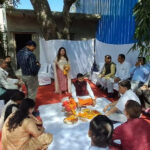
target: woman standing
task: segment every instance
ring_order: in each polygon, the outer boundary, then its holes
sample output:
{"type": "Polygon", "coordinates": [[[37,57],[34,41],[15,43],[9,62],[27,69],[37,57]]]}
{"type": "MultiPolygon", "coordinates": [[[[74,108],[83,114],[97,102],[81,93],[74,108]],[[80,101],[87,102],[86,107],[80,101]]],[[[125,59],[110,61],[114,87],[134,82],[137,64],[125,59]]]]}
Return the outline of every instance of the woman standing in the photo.
{"type": "Polygon", "coordinates": [[[18,110],[14,113],[9,116],[5,122],[3,127],[2,130],[2,150],[46,150],[48,146],[52,141],[52,135],[48,133],[44,133],[44,129],[42,126],[42,122],[37,120],[32,114],[34,109],[35,103],[32,99],[28,99],[23,100],[18,110]]]}
{"type": "Polygon", "coordinates": [[[66,53],[66,49],[64,47],[60,47],[58,51],[58,53],[54,63],[54,70],[55,86],[55,92],[61,94],[63,93],[61,92],[70,92],[71,86],[70,72],[70,66],[68,58],[66,53]]]}

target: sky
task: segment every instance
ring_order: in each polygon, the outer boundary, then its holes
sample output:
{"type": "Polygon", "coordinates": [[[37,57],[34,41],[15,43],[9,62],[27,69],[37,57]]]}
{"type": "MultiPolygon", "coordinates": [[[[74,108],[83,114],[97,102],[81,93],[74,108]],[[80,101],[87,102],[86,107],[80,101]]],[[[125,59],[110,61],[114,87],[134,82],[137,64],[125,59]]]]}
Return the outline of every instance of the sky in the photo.
{"type": "MultiPolygon", "coordinates": [[[[63,7],[63,0],[48,0],[50,4],[50,7],[52,11],[62,11],[63,7]]],[[[32,4],[31,6],[30,0],[20,0],[20,3],[19,3],[17,8],[20,9],[33,9],[32,4]]]]}

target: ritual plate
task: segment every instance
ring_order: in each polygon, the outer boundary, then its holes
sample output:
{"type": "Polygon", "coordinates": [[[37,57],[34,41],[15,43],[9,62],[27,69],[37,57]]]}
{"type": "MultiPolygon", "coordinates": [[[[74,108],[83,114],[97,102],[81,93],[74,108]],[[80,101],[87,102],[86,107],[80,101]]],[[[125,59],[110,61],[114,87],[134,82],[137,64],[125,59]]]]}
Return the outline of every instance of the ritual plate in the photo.
{"type": "Polygon", "coordinates": [[[72,115],[66,118],[64,118],[64,123],[69,124],[75,124],[78,120],[78,118],[74,115],[72,115]]]}
{"type": "Polygon", "coordinates": [[[85,109],[84,109],[80,112],[78,113],[78,117],[82,118],[91,119],[92,119],[98,115],[102,114],[96,110],[92,110],[87,108],[85,109]]]}

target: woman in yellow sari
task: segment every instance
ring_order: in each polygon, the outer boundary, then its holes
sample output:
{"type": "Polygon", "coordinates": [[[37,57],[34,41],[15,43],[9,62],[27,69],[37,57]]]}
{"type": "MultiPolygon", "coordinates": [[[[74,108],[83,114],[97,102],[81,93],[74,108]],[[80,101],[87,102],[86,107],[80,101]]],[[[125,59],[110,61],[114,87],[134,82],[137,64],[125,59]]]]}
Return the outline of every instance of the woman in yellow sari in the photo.
{"type": "Polygon", "coordinates": [[[70,70],[70,66],[68,58],[66,51],[67,50],[63,47],[60,47],[58,51],[58,53],[54,62],[54,70],[55,86],[55,92],[61,94],[63,93],[61,92],[69,92],[70,94],[71,90],[71,85],[70,70]]]}
{"type": "Polygon", "coordinates": [[[46,150],[48,146],[52,141],[52,135],[48,133],[44,133],[44,129],[42,126],[42,122],[37,120],[32,114],[35,104],[33,100],[28,98],[24,100],[23,101],[18,110],[14,113],[9,116],[5,122],[3,127],[2,130],[2,150],[46,150]]]}

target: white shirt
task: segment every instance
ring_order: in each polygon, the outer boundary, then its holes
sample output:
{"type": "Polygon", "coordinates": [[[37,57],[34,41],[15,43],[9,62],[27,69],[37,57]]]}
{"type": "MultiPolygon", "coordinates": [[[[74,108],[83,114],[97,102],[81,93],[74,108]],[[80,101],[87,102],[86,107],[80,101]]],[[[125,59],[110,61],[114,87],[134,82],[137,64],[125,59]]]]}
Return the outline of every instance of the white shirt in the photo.
{"type": "Polygon", "coordinates": [[[89,94],[90,95],[84,96],[77,96],[76,94],[76,90],[74,84],[72,84],[71,90],[72,96],[76,102],[78,102],[78,98],[85,99],[89,98],[90,97],[93,99],[95,99],[95,97],[91,88],[88,82],[87,83],[87,90],[89,94]]]}
{"type": "Polygon", "coordinates": [[[118,63],[116,66],[116,72],[115,77],[119,77],[121,80],[125,80],[129,78],[130,76],[130,64],[128,62],[124,61],[121,65],[121,63],[118,63]]]}
{"type": "Polygon", "coordinates": [[[95,146],[90,146],[89,150],[109,150],[109,148],[108,147],[104,148],[95,146]]]}
{"type": "MultiPolygon", "coordinates": [[[[17,106],[17,103],[11,100],[9,100],[4,107],[1,114],[0,121],[0,131],[2,129],[4,122],[5,113],[6,109],[9,105],[16,104],[17,106]]],[[[12,107],[12,112],[14,112],[18,109],[16,107],[12,107]]]]}
{"type": "MultiPolygon", "coordinates": [[[[6,77],[8,77],[8,73],[3,69],[0,67],[0,88],[2,88],[2,87],[6,89],[16,89],[16,86],[14,86],[14,83],[8,81],[10,80],[6,77]]],[[[12,78],[12,80],[13,80],[13,79],[12,78]]]]}
{"type": "Polygon", "coordinates": [[[133,100],[139,103],[140,104],[141,104],[139,99],[135,93],[131,90],[127,90],[120,98],[118,101],[118,102],[115,107],[117,107],[123,114],[123,112],[125,108],[125,106],[128,100],[133,100]]]}

